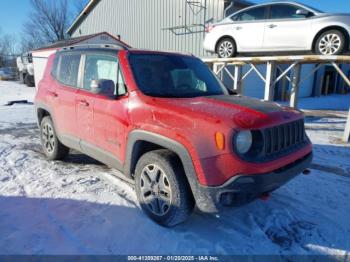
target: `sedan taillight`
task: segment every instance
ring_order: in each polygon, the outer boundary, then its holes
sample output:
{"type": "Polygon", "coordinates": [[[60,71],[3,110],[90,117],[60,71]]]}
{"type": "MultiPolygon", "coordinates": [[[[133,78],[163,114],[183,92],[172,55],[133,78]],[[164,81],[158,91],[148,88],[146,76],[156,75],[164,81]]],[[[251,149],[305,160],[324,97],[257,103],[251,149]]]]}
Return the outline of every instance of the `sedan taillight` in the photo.
{"type": "Polygon", "coordinates": [[[210,33],[215,27],[214,25],[210,25],[206,27],[205,30],[206,33],[210,33]]]}

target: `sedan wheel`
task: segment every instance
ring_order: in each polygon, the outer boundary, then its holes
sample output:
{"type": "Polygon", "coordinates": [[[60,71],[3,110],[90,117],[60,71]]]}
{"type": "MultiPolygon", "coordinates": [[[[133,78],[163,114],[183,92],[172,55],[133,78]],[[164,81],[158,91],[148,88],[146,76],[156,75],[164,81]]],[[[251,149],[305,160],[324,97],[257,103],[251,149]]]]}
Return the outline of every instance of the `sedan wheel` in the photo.
{"type": "Polygon", "coordinates": [[[342,53],[343,53],[345,45],[345,38],[343,34],[340,31],[336,30],[332,30],[322,34],[318,39],[317,44],[317,53],[323,55],[338,55],[342,53]]]}
{"type": "Polygon", "coordinates": [[[234,42],[230,39],[223,39],[218,45],[217,49],[217,53],[220,58],[227,58],[234,57],[236,50],[235,51],[235,46],[234,42]]]}

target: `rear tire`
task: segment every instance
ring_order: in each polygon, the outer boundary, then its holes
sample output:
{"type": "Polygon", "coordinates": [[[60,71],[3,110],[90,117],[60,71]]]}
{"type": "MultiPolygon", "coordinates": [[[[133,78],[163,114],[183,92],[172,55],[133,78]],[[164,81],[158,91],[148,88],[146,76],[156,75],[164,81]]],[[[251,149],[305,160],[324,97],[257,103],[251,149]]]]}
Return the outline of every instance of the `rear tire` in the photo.
{"type": "Polygon", "coordinates": [[[172,227],[185,221],[191,215],[195,203],[187,180],[181,163],[177,156],[173,153],[167,150],[156,150],[144,154],[139,160],[136,166],[135,177],[135,188],[140,205],[143,211],[154,221],[162,226],[168,227],[172,227]]]}
{"type": "Polygon", "coordinates": [[[32,76],[28,74],[26,74],[24,81],[27,86],[29,87],[33,87],[35,86],[33,76],[32,76]]]}
{"type": "Polygon", "coordinates": [[[216,52],[219,58],[228,58],[235,57],[236,55],[236,45],[232,38],[223,38],[222,41],[221,39],[217,45],[216,52]]]}
{"type": "Polygon", "coordinates": [[[316,54],[321,55],[339,55],[344,53],[347,43],[346,38],[342,32],[338,30],[330,30],[321,34],[318,38],[316,42],[315,49],[316,54]]]}
{"type": "Polygon", "coordinates": [[[40,132],[41,142],[44,153],[49,160],[61,160],[65,158],[69,153],[69,148],[62,144],[59,140],[56,133],[52,120],[50,116],[45,116],[42,120],[40,126],[40,132]]]}

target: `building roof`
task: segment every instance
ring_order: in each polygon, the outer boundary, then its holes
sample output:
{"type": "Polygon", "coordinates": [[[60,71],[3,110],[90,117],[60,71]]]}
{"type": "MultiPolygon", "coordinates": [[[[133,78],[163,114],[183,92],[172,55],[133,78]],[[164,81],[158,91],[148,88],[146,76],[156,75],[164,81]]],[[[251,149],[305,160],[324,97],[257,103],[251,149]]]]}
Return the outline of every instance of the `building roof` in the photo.
{"type": "Polygon", "coordinates": [[[106,32],[101,32],[99,33],[88,35],[72,38],[56,42],[50,45],[34,50],[32,51],[38,51],[50,49],[56,49],[65,47],[70,46],[76,45],[82,42],[90,39],[100,35],[105,34],[111,37],[117,41],[120,42],[121,46],[130,47],[130,46],[106,32]]]}
{"type": "MultiPolygon", "coordinates": [[[[72,34],[75,30],[90,13],[94,8],[101,0],[90,0],[88,4],[86,6],[81,12],[75,19],[69,28],[68,28],[66,33],[70,35],[72,35],[72,34]]],[[[232,1],[243,4],[249,6],[249,5],[253,5],[256,4],[252,2],[247,0],[232,0],[232,1]]]]}

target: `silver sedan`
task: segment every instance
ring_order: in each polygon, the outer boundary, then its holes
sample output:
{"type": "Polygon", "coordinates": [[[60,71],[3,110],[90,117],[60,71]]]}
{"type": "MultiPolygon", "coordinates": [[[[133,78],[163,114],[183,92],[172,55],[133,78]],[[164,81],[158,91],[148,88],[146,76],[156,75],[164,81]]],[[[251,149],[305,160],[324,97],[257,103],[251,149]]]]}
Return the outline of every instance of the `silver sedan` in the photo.
{"type": "Polygon", "coordinates": [[[207,26],[207,33],[203,45],[205,50],[213,53],[217,53],[220,58],[232,57],[239,53],[258,53],[305,51],[311,51],[317,54],[324,55],[339,55],[349,50],[350,28],[350,14],[329,14],[302,4],[291,2],[273,2],[249,7],[231,15],[218,23],[207,26]]]}

